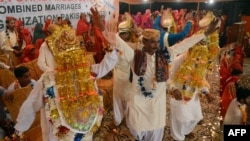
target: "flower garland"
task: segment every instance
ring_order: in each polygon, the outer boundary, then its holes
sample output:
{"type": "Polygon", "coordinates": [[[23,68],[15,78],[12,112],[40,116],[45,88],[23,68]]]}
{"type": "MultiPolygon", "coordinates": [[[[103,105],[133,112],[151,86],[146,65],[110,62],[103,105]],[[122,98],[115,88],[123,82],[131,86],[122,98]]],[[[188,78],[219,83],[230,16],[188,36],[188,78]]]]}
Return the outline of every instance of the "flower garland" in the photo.
{"type": "Polygon", "coordinates": [[[99,97],[90,74],[90,67],[88,62],[85,56],[84,50],[80,49],[80,45],[75,39],[75,34],[72,29],[67,27],[57,29],[48,39],[48,43],[51,50],[55,58],[56,64],[56,70],[55,74],[51,73],[43,76],[43,88],[46,105],[45,107],[46,115],[50,122],[52,127],[53,133],[59,140],[68,141],[72,140],[76,141],[80,141],[84,140],[84,137],[88,135],[92,135],[91,133],[95,133],[100,125],[103,114],[103,110],[102,99],[99,97]],[[56,82],[53,85],[53,80],[56,82]]]}
{"type": "Polygon", "coordinates": [[[181,87],[182,85],[182,92],[184,101],[188,101],[192,98],[195,91],[200,88],[205,86],[209,88],[209,84],[205,78],[208,71],[212,69],[214,65],[214,61],[218,55],[219,51],[219,47],[218,42],[219,44],[218,32],[214,32],[214,33],[209,36],[208,36],[207,40],[203,41],[202,41],[194,46],[194,47],[190,48],[188,53],[187,58],[177,71],[175,76],[174,77],[174,82],[180,84],[181,87]],[[186,89],[188,88],[188,85],[190,89],[186,89]]]}
{"type": "Polygon", "coordinates": [[[139,76],[138,79],[138,83],[141,88],[141,90],[142,94],[146,97],[148,97],[152,98],[153,96],[151,91],[147,92],[149,91],[146,91],[146,89],[144,85],[144,77],[143,76],[139,76]]]}

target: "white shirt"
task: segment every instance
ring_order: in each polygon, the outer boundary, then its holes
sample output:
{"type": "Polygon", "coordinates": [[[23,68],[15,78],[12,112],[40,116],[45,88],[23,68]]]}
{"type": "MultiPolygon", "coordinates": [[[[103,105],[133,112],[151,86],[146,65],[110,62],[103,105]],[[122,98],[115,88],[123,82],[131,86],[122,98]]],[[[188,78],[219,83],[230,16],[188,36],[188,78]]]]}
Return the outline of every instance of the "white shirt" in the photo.
{"type": "Polygon", "coordinates": [[[241,124],[242,114],[239,107],[241,105],[237,100],[235,97],[230,103],[224,119],[223,122],[224,125],[237,125],[241,124]]]}
{"type": "MultiPolygon", "coordinates": [[[[7,89],[8,92],[13,91],[16,89],[15,86],[17,83],[17,89],[22,88],[19,83],[15,81],[16,82],[11,83],[7,89]]],[[[30,85],[34,86],[36,82],[36,80],[32,79],[31,80],[31,81],[29,85],[30,85]]]]}

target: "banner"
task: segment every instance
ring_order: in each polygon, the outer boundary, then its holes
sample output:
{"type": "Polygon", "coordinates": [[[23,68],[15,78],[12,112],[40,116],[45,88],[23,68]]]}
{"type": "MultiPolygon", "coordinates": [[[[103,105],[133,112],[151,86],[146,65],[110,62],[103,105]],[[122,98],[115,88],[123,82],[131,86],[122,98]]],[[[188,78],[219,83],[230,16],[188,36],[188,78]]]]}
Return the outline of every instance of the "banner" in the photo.
{"type": "Polygon", "coordinates": [[[96,7],[100,13],[100,14],[105,16],[105,21],[114,20],[118,20],[119,12],[119,0],[0,0],[0,32],[5,29],[5,22],[6,16],[12,16],[16,18],[16,19],[20,19],[24,22],[24,26],[29,29],[33,29],[37,23],[44,23],[47,19],[51,19],[55,21],[57,17],[61,17],[64,19],[68,18],[71,22],[74,29],[75,28],[80,17],[80,13],[90,13],[90,7],[96,7]]]}

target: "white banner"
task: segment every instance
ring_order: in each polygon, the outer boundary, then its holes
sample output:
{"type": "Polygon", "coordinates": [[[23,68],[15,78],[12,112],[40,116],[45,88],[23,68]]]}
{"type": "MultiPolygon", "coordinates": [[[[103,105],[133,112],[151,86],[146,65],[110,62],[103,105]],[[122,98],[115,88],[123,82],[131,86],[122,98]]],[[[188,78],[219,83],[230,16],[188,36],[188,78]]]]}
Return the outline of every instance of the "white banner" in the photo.
{"type": "Polygon", "coordinates": [[[119,0],[0,0],[0,31],[5,30],[5,18],[8,16],[12,16],[23,21],[26,28],[31,29],[38,23],[44,23],[47,18],[54,20],[58,17],[66,18],[70,20],[75,29],[81,13],[85,13],[90,12],[90,7],[96,7],[101,14],[105,16],[106,21],[113,20],[118,20],[119,12],[119,0]]]}

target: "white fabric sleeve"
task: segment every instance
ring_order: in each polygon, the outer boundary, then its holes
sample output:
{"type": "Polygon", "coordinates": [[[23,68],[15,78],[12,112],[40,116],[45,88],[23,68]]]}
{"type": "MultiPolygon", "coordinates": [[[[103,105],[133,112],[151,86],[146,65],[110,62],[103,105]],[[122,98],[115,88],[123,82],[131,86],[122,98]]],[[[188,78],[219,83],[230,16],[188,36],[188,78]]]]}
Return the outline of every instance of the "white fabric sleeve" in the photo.
{"type": "Polygon", "coordinates": [[[129,63],[133,62],[134,54],[134,49],[133,49],[128,45],[130,44],[127,44],[124,40],[123,41],[117,33],[116,35],[116,47],[120,52],[120,57],[124,60],[129,63]]]}
{"type": "Polygon", "coordinates": [[[173,90],[177,88],[177,87],[173,81],[173,79],[175,75],[178,68],[179,68],[186,58],[186,54],[187,56],[186,52],[185,54],[180,55],[177,57],[170,63],[169,64],[170,69],[169,70],[169,79],[167,81],[167,86],[168,90],[173,90]]]}
{"type": "Polygon", "coordinates": [[[118,53],[122,59],[129,63],[131,63],[133,61],[134,55],[134,50],[124,41],[120,38],[118,34],[116,34],[116,46],[113,52],[111,53],[106,53],[105,57],[104,58],[100,64],[95,64],[91,66],[91,71],[97,74],[97,77],[95,78],[100,78],[106,74],[112,69],[113,69],[116,64],[118,61],[118,53]]]}
{"type": "Polygon", "coordinates": [[[174,60],[174,59],[176,56],[181,54],[185,52],[190,48],[192,47],[197,43],[206,37],[205,34],[198,34],[196,35],[196,34],[190,37],[185,39],[179,43],[176,44],[171,47],[168,48],[169,53],[170,55],[170,59],[171,61],[174,60]]]}
{"type": "Polygon", "coordinates": [[[100,63],[101,64],[95,64],[91,65],[91,72],[93,72],[97,74],[96,78],[100,78],[107,74],[110,70],[112,70],[118,61],[118,57],[117,52],[115,49],[111,52],[106,52],[106,53],[103,59],[100,63]]]}
{"type": "Polygon", "coordinates": [[[17,120],[17,122],[14,128],[18,131],[20,132],[24,132],[28,130],[32,124],[35,118],[37,112],[41,109],[44,104],[43,103],[43,96],[42,85],[42,81],[38,81],[35,85],[34,87],[27,98],[22,105],[19,111],[19,112],[16,122],[17,120]]]}
{"type": "Polygon", "coordinates": [[[39,50],[39,55],[37,60],[37,64],[42,71],[44,72],[49,71],[53,71],[53,68],[49,67],[47,61],[53,61],[51,60],[47,60],[46,55],[46,54],[51,53],[45,41],[41,46],[39,50]]]}

